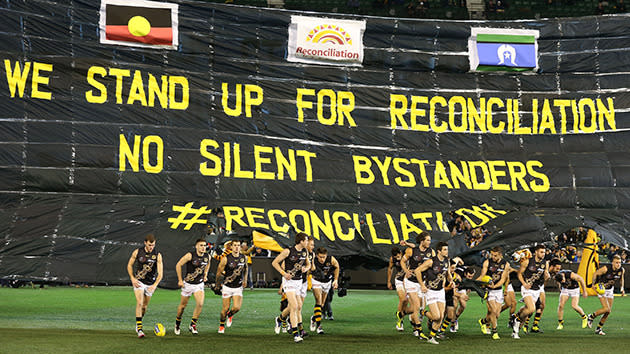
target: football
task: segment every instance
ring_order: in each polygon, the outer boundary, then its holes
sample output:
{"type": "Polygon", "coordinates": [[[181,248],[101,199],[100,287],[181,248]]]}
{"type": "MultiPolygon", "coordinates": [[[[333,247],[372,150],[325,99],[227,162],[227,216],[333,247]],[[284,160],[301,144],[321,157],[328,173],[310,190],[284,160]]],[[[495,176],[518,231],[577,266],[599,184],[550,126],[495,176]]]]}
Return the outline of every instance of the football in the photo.
{"type": "Polygon", "coordinates": [[[166,332],[165,327],[160,323],[156,323],[154,327],[154,331],[155,335],[160,337],[165,336],[166,332]]]}
{"type": "Polygon", "coordinates": [[[598,295],[600,295],[604,294],[606,289],[602,283],[598,283],[593,286],[593,287],[595,291],[598,295]]]}
{"type": "Polygon", "coordinates": [[[486,275],[485,276],[480,278],[479,281],[480,281],[487,284],[488,282],[489,284],[492,280],[492,278],[490,276],[486,275]]]}

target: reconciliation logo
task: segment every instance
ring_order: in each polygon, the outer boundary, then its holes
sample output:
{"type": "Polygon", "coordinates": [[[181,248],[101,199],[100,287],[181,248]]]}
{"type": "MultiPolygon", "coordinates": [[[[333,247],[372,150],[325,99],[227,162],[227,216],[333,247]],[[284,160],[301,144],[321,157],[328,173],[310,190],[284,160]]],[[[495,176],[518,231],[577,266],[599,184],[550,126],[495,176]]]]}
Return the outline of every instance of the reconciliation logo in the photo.
{"type": "Polygon", "coordinates": [[[360,55],[357,51],[352,50],[353,41],[351,36],[348,32],[338,25],[326,24],[321,24],[310,30],[306,37],[306,42],[315,46],[309,47],[298,46],[296,49],[296,55],[300,55],[308,57],[316,57],[335,60],[346,59],[355,60],[359,59],[360,55]],[[340,47],[345,46],[349,47],[347,50],[340,47]]]}

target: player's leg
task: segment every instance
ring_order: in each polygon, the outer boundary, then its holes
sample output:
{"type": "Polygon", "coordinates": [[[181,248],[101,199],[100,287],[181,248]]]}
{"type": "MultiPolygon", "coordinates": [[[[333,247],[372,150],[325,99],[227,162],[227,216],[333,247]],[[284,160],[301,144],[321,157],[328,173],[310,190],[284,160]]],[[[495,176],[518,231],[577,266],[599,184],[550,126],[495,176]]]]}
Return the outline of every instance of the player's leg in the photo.
{"type": "Polygon", "coordinates": [[[444,315],[445,306],[445,302],[440,302],[433,299],[434,295],[427,294],[428,299],[427,300],[429,311],[425,314],[431,322],[431,325],[429,329],[429,335],[428,341],[433,344],[438,343],[435,339],[437,333],[441,325],[442,320],[444,315]]]}
{"type": "Polygon", "coordinates": [[[312,288],[312,291],[315,299],[315,303],[313,312],[313,316],[311,316],[310,323],[310,330],[315,331],[321,323],[322,313],[322,306],[325,298],[322,290],[321,285],[315,286],[315,283],[312,288]]]}
{"type": "Polygon", "coordinates": [[[580,316],[582,320],[582,328],[586,328],[587,324],[587,317],[585,313],[579,304],[580,294],[579,289],[575,289],[577,290],[571,297],[571,303],[572,307],[580,316]]]}
{"type": "Polygon", "coordinates": [[[563,317],[564,315],[564,308],[566,303],[569,298],[570,297],[566,294],[561,292],[559,299],[558,309],[557,311],[558,323],[557,330],[561,330],[563,329],[564,321],[563,317]]]}
{"type": "Polygon", "coordinates": [[[505,293],[504,300],[505,301],[502,307],[501,312],[509,308],[510,318],[509,316],[508,327],[511,328],[514,322],[517,303],[514,290],[511,284],[509,284],[505,293]]]}
{"type": "MultiPolygon", "coordinates": [[[[604,304],[605,303],[607,307],[607,311],[603,313],[599,323],[596,329],[595,333],[601,335],[605,335],[605,334],[602,329],[605,323],[611,312],[614,298],[613,297],[612,290],[610,293],[610,297],[603,297],[599,299],[603,299],[602,304],[604,304]]],[[[607,295],[609,294],[604,294],[607,295]]]]}
{"type": "Polygon", "coordinates": [[[175,335],[180,335],[180,327],[184,311],[188,303],[190,297],[188,296],[181,295],[180,304],[179,304],[177,309],[177,313],[174,330],[175,335]]]}
{"type": "Polygon", "coordinates": [[[139,337],[144,337],[143,327],[142,323],[143,315],[144,293],[144,288],[135,288],[134,293],[136,300],[135,316],[136,318],[136,331],[139,337]]]}
{"type": "Polygon", "coordinates": [[[232,299],[233,298],[232,294],[228,294],[227,292],[223,294],[222,299],[222,308],[220,314],[220,322],[219,326],[218,333],[224,333],[225,329],[226,321],[232,299]]]}
{"type": "Polygon", "coordinates": [[[489,324],[491,326],[490,331],[493,337],[493,339],[499,339],[497,328],[498,318],[500,314],[501,305],[503,304],[497,300],[499,299],[494,299],[490,301],[489,302],[488,300],[490,313],[489,324]]]}
{"type": "Polygon", "coordinates": [[[543,332],[540,329],[539,324],[543,313],[545,308],[546,300],[546,295],[544,290],[541,290],[537,304],[535,316],[534,315],[534,320],[532,326],[532,332],[535,333],[539,333],[543,332]]]}
{"type": "Polygon", "coordinates": [[[289,306],[288,306],[291,325],[290,333],[293,334],[295,343],[302,341],[302,337],[301,337],[297,327],[298,321],[298,314],[297,312],[299,308],[298,301],[298,295],[295,290],[291,291],[285,291],[287,298],[289,306]]]}
{"type": "Polygon", "coordinates": [[[202,311],[203,306],[205,298],[205,294],[203,290],[198,290],[193,293],[193,295],[195,299],[195,306],[189,327],[193,327],[196,332],[197,330],[197,322],[202,311]]]}
{"type": "MultiPolygon", "coordinates": [[[[411,312],[410,317],[411,323],[413,327],[413,332],[414,336],[419,336],[421,330],[420,325],[419,319],[418,312],[420,305],[420,300],[417,291],[415,292],[408,292],[410,307],[411,312]]],[[[408,286],[407,289],[409,291],[408,286]]]]}
{"type": "Polygon", "coordinates": [[[305,297],[301,296],[300,294],[296,294],[297,303],[297,307],[298,329],[302,337],[306,337],[308,334],[304,331],[303,326],[302,313],[303,305],[305,297]]]}

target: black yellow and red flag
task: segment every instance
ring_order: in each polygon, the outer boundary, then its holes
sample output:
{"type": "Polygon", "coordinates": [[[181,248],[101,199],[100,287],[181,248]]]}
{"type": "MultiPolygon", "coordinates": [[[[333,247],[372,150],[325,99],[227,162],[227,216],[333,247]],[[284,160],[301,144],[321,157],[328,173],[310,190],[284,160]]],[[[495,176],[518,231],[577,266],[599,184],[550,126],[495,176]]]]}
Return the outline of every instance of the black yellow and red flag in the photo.
{"type": "Polygon", "coordinates": [[[133,46],[176,49],[178,45],[178,5],[169,3],[138,0],[102,0],[100,14],[100,43],[133,46]]]}

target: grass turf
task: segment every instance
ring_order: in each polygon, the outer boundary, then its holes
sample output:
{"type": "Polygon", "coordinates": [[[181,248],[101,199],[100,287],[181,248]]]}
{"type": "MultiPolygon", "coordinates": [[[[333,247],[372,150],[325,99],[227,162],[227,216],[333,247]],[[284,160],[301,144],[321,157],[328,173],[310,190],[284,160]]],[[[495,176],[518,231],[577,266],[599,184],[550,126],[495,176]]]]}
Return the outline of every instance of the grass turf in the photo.
{"type": "MultiPolygon", "coordinates": [[[[484,352],[630,352],[630,332],[625,327],[630,325],[630,299],[617,297],[613,306],[613,311],[604,328],[608,336],[596,336],[593,329],[581,329],[580,319],[567,302],[565,309],[565,328],[561,332],[556,330],[557,293],[548,293],[546,309],[541,324],[544,334],[521,335],[521,340],[513,340],[507,327],[507,311],[500,318],[499,332],[502,340],[495,341],[480,332],[476,319],[485,314],[485,306],[478,297],[472,297],[466,310],[460,318],[460,329],[458,333],[452,333],[437,346],[421,341],[411,335],[410,326],[405,319],[406,331],[400,334],[394,330],[394,315],[398,298],[393,291],[371,290],[350,290],[348,296],[333,300],[334,321],[323,321],[325,335],[310,335],[302,344],[294,344],[288,334],[274,335],[273,320],[279,310],[279,297],[274,289],[244,290],[243,310],[234,317],[234,324],[222,335],[217,334],[221,298],[207,290],[204,310],[199,321],[200,334],[194,337],[186,330],[194,305],[194,299],[189,304],[182,320],[182,336],[175,336],[172,331],[176,310],[180,297],[179,290],[157,289],[143,322],[148,336],[143,340],[136,339],[134,314],[135,300],[130,287],[107,287],[85,288],[52,287],[41,289],[22,288],[16,289],[0,288],[0,352],[109,352],[244,352],[255,351],[279,353],[300,352],[382,352],[399,353],[412,350],[424,350],[467,353],[484,352]],[[163,323],[168,331],[165,337],[157,337],[152,334],[152,325],[157,322],[163,323]]],[[[579,301],[586,313],[599,309],[599,301],[595,296],[579,301]]],[[[312,312],[313,298],[309,291],[303,311],[305,327],[312,312]]]]}

